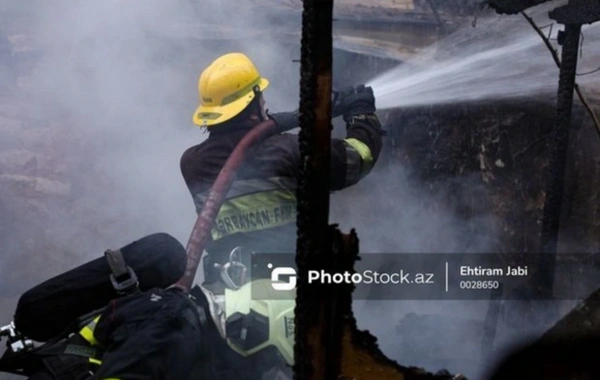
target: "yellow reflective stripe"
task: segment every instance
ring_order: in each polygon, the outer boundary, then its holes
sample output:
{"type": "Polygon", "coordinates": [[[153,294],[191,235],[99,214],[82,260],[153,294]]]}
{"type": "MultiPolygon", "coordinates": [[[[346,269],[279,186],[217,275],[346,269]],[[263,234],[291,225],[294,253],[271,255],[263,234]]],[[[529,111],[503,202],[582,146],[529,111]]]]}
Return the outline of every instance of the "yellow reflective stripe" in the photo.
{"type": "Polygon", "coordinates": [[[94,330],[101,316],[97,316],[89,323],[83,328],[79,331],[79,334],[87,341],[92,345],[97,345],[98,342],[96,340],[94,336],[94,330]]]}
{"type": "Polygon", "coordinates": [[[212,236],[214,240],[236,233],[246,233],[281,226],[296,221],[297,204],[295,191],[289,190],[274,190],[245,195],[225,201],[220,210],[215,221],[215,225],[212,231],[212,236]]]}
{"type": "Polygon", "coordinates": [[[223,106],[233,102],[239,99],[247,93],[253,89],[253,87],[259,85],[261,81],[261,77],[259,76],[252,82],[243,88],[223,98],[222,103],[221,101],[221,106],[223,106]]]}
{"type": "MultiPolygon", "coordinates": [[[[289,177],[270,177],[268,178],[259,178],[234,181],[226,195],[226,199],[230,199],[253,193],[276,190],[280,190],[295,191],[297,184],[297,179],[289,177]]],[[[208,191],[194,195],[194,199],[197,211],[199,213],[207,197],[208,191]]]]}
{"type": "Polygon", "coordinates": [[[87,326],[83,328],[79,333],[84,339],[90,343],[90,344],[95,345],[97,344],[97,342],[94,336],[94,331],[88,327],[87,326]]]}
{"type": "Polygon", "coordinates": [[[102,364],[102,361],[97,359],[91,358],[89,358],[89,362],[93,364],[100,365],[102,364]]]}
{"type": "Polygon", "coordinates": [[[362,160],[361,173],[361,177],[363,177],[369,173],[373,166],[373,159],[372,154],[368,146],[359,140],[354,138],[350,138],[343,140],[359,154],[362,160]]]}

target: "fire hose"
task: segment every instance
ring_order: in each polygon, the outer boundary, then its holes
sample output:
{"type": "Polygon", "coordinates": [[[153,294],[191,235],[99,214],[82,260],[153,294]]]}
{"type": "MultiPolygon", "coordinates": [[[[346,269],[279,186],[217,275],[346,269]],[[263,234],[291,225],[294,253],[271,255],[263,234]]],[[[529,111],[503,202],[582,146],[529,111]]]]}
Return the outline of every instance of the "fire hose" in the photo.
{"type": "Polygon", "coordinates": [[[202,254],[217,215],[234,180],[237,171],[245,160],[252,148],[267,138],[276,134],[284,132],[288,129],[292,129],[297,127],[296,125],[286,128],[280,127],[272,120],[268,120],[261,123],[249,131],[238,144],[222,168],[209,193],[203,205],[195,223],[186,247],[187,259],[187,263],[186,270],[183,276],[174,286],[178,287],[188,293],[191,289],[202,254]]]}

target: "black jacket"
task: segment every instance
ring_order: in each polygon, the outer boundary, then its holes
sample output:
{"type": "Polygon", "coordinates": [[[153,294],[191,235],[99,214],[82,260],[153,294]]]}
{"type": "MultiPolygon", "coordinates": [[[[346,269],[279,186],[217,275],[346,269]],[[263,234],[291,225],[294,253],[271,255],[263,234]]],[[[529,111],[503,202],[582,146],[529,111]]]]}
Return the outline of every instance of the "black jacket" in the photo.
{"type": "MultiPolygon", "coordinates": [[[[243,246],[257,252],[295,253],[296,241],[296,185],[300,175],[301,161],[298,135],[283,133],[264,140],[249,156],[240,169],[221,209],[212,232],[212,239],[207,245],[206,250],[211,255],[226,256],[235,246],[243,246]]],[[[383,133],[376,114],[355,116],[347,122],[347,139],[332,139],[331,154],[331,191],[340,190],[355,184],[368,174],[378,158],[381,150],[383,133]]],[[[212,185],[229,156],[249,129],[233,121],[215,127],[205,141],[186,150],[181,159],[181,171],[199,212],[212,185]]],[[[274,120],[290,120],[290,118],[278,118],[275,113],[274,120]]]]}

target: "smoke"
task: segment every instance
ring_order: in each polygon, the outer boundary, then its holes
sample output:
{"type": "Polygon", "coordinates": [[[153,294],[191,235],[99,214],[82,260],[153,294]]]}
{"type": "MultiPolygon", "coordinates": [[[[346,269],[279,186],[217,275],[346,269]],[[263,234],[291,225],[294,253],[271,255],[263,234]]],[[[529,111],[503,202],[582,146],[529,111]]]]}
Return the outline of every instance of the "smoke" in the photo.
{"type": "MultiPolygon", "coordinates": [[[[19,285],[31,285],[99,255],[103,249],[121,246],[146,234],[158,231],[168,232],[185,244],[195,219],[195,211],[190,196],[179,171],[179,158],[185,149],[206,138],[190,121],[197,103],[196,81],[202,69],[221,54],[237,50],[248,54],[271,84],[265,95],[268,108],[274,111],[287,111],[298,107],[298,79],[299,36],[283,38],[278,29],[269,29],[269,14],[253,2],[213,0],[146,0],[130,1],[108,0],[31,0],[20,6],[29,15],[27,29],[34,45],[43,51],[33,74],[18,79],[42,130],[48,120],[66,115],[60,126],[69,142],[62,145],[63,154],[69,157],[67,173],[77,200],[67,205],[60,203],[48,205],[50,217],[43,236],[32,236],[32,231],[21,231],[13,238],[16,251],[29,249],[25,242],[32,238],[50,240],[64,255],[52,258],[53,252],[36,252],[41,268],[37,278],[27,278],[19,285]]],[[[495,219],[491,215],[483,213],[472,219],[458,219],[451,206],[439,206],[445,194],[424,195],[424,191],[412,184],[402,169],[397,167],[371,175],[362,183],[333,197],[331,222],[339,222],[343,230],[357,227],[363,252],[457,252],[462,250],[483,251],[493,249],[495,219]]],[[[371,328],[380,338],[385,352],[404,365],[422,365],[433,371],[439,365],[430,354],[402,356],[411,349],[395,338],[397,321],[410,312],[468,316],[481,321],[484,317],[488,302],[400,302],[357,303],[356,309],[361,327],[371,328]]],[[[0,269],[23,273],[19,262],[2,258],[0,269]]],[[[426,328],[443,336],[448,329],[444,324],[426,328]]],[[[476,340],[476,333],[462,330],[465,340],[476,340]]],[[[300,18],[289,19],[300,29],[300,18]]],[[[452,371],[462,370],[457,363],[452,371]]]]}
{"type": "MultiPolygon", "coordinates": [[[[40,50],[41,56],[32,72],[18,78],[21,99],[27,99],[30,115],[35,112],[35,131],[48,131],[48,136],[60,143],[61,152],[54,152],[68,163],[63,175],[70,184],[71,196],[67,202],[46,200],[48,219],[40,232],[22,231],[11,240],[16,244],[14,257],[27,248],[24,243],[27,239],[41,240],[53,246],[58,253],[44,252],[37,254],[35,259],[46,262],[34,278],[29,277],[24,282],[29,286],[99,255],[106,248],[116,248],[147,234],[159,231],[170,233],[185,245],[195,220],[195,208],[179,170],[179,159],[186,149],[203,141],[207,135],[190,121],[198,101],[197,82],[200,72],[212,61],[222,54],[237,51],[248,54],[271,84],[264,95],[269,109],[281,111],[297,108],[299,66],[293,60],[298,58],[299,46],[277,38],[276,31],[268,29],[267,12],[231,1],[172,1],[152,0],[134,1],[54,0],[26,2],[14,8],[26,18],[12,29],[27,36],[31,45],[40,50]]],[[[0,267],[14,266],[16,261],[4,261],[0,267]]]]}
{"type": "MultiPolygon", "coordinates": [[[[331,220],[339,224],[343,232],[356,227],[360,243],[360,251],[362,255],[377,253],[436,253],[493,252],[497,235],[497,221],[495,216],[485,211],[485,204],[478,207],[483,211],[470,218],[460,218],[455,209],[484,189],[478,188],[476,178],[467,177],[456,180],[460,196],[455,202],[449,202],[449,184],[441,185],[438,190],[427,189],[410,177],[404,168],[380,162],[382,168],[374,172],[359,184],[333,197],[331,220]]],[[[478,370],[482,324],[486,314],[488,301],[429,301],[393,300],[379,301],[354,301],[354,309],[359,328],[369,330],[378,338],[381,349],[391,358],[406,366],[418,366],[434,372],[441,369],[447,369],[454,373],[461,372],[471,375],[478,370]],[[461,340],[462,345],[449,352],[444,347],[461,340]],[[408,327],[401,328],[400,322],[404,317],[408,327]],[[420,316],[411,318],[412,313],[420,316]]]]}
{"type": "MultiPolygon", "coordinates": [[[[396,161],[390,166],[383,154],[374,172],[357,185],[332,196],[330,221],[339,224],[341,230],[346,232],[355,227],[359,238],[361,255],[404,253],[437,253],[460,254],[501,252],[498,242],[501,233],[499,220],[492,212],[480,179],[473,175],[458,177],[446,182],[432,183],[431,187],[417,181],[396,161]],[[473,210],[470,216],[461,215],[460,210],[467,205],[473,210]]],[[[393,300],[393,293],[384,300],[355,300],[353,308],[360,329],[369,330],[378,339],[380,347],[384,353],[404,366],[418,366],[434,372],[445,368],[453,373],[461,372],[471,379],[485,379],[485,375],[513,346],[534,340],[561,316],[549,313],[554,306],[563,307],[559,314],[565,313],[572,304],[538,301],[534,302],[504,301],[504,312],[500,313],[493,347],[484,344],[484,326],[490,304],[487,300],[468,301],[458,300],[441,301],[435,300],[393,300]]],[[[385,272],[387,262],[381,262],[381,268],[372,268],[385,272]]],[[[389,285],[390,293],[394,291],[393,287],[402,285],[389,285]]],[[[395,127],[387,124],[388,129],[395,127]]]]}
{"type": "MultiPolygon", "coordinates": [[[[479,200],[487,198],[478,195],[477,179],[469,177],[459,178],[435,191],[414,182],[396,160],[394,164],[373,173],[358,185],[333,197],[331,219],[345,231],[356,228],[360,242],[361,254],[379,253],[482,252],[497,252],[498,224],[488,205],[479,200]],[[462,205],[468,204],[478,210],[470,217],[460,217],[456,210],[462,205]],[[450,189],[458,186],[460,198],[451,200],[450,189]]],[[[484,326],[490,301],[400,301],[355,301],[354,309],[360,328],[371,330],[378,339],[383,352],[403,365],[421,366],[431,371],[445,368],[453,372],[462,372],[472,379],[483,379],[487,371],[513,346],[536,338],[573,305],[569,302],[504,302],[504,315],[500,315],[494,348],[483,345],[484,326]],[[527,321],[534,314],[537,321],[527,321]]],[[[558,80],[558,70],[540,39],[521,16],[493,16],[487,19],[480,19],[475,29],[468,25],[427,51],[440,64],[431,64],[426,55],[415,59],[415,66],[403,64],[377,77],[377,83],[390,88],[407,89],[394,83],[416,84],[415,91],[390,95],[384,104],[385,108],[409,105],[466,101],[460,94],[476,94],[478,98],[501,98],[503,94],[511,96],[550,94],[554,97],[558,80]],[[524,44],[518,56],[499,54],[493,59],[461,71],[460,83],[438,77],[451,64],[465,62],[481,53],[499,47],[516,46],[524,44]],[[483,90],[487,92],[481,97],[476,93],[483,90]],[[538,75],[530,76],[531,70],[538,75]]],[[[595,42],[599,35],[597,25],[583,28],[584,40],[579,72],[584,73],[596,69],[598,52],[595,42]]],[[[556,2],[530,11],[539,26],[548,26],[547,11],[565,2],[556,2]]],[[[598,80],[598,73],[576,78],[584,89],[598,80]]],[[[557,26],[552,30],[552,37],[556,38],[557,26]]]]}

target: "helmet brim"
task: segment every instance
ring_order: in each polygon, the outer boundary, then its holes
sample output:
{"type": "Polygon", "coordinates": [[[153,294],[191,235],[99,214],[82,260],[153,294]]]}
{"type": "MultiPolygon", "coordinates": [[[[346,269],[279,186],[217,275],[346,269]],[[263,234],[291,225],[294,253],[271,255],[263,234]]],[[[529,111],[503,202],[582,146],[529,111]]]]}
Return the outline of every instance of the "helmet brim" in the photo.
{"type": "MultiPolygon", "coordinates": [[[[223,123],[233,118],[244,110],[252,101],[256,95],[253,90],[248,93],[248,94],[235,101],[223,106],[204,106],[200,105],[196,110],[193,116],[193,123],[198,126],[205,127],[209,127],[223,123]]],[[[269,80],[265,78],[261,78],[259,85],[260,91],[263,92],[269,85],[269,80]]]]}

